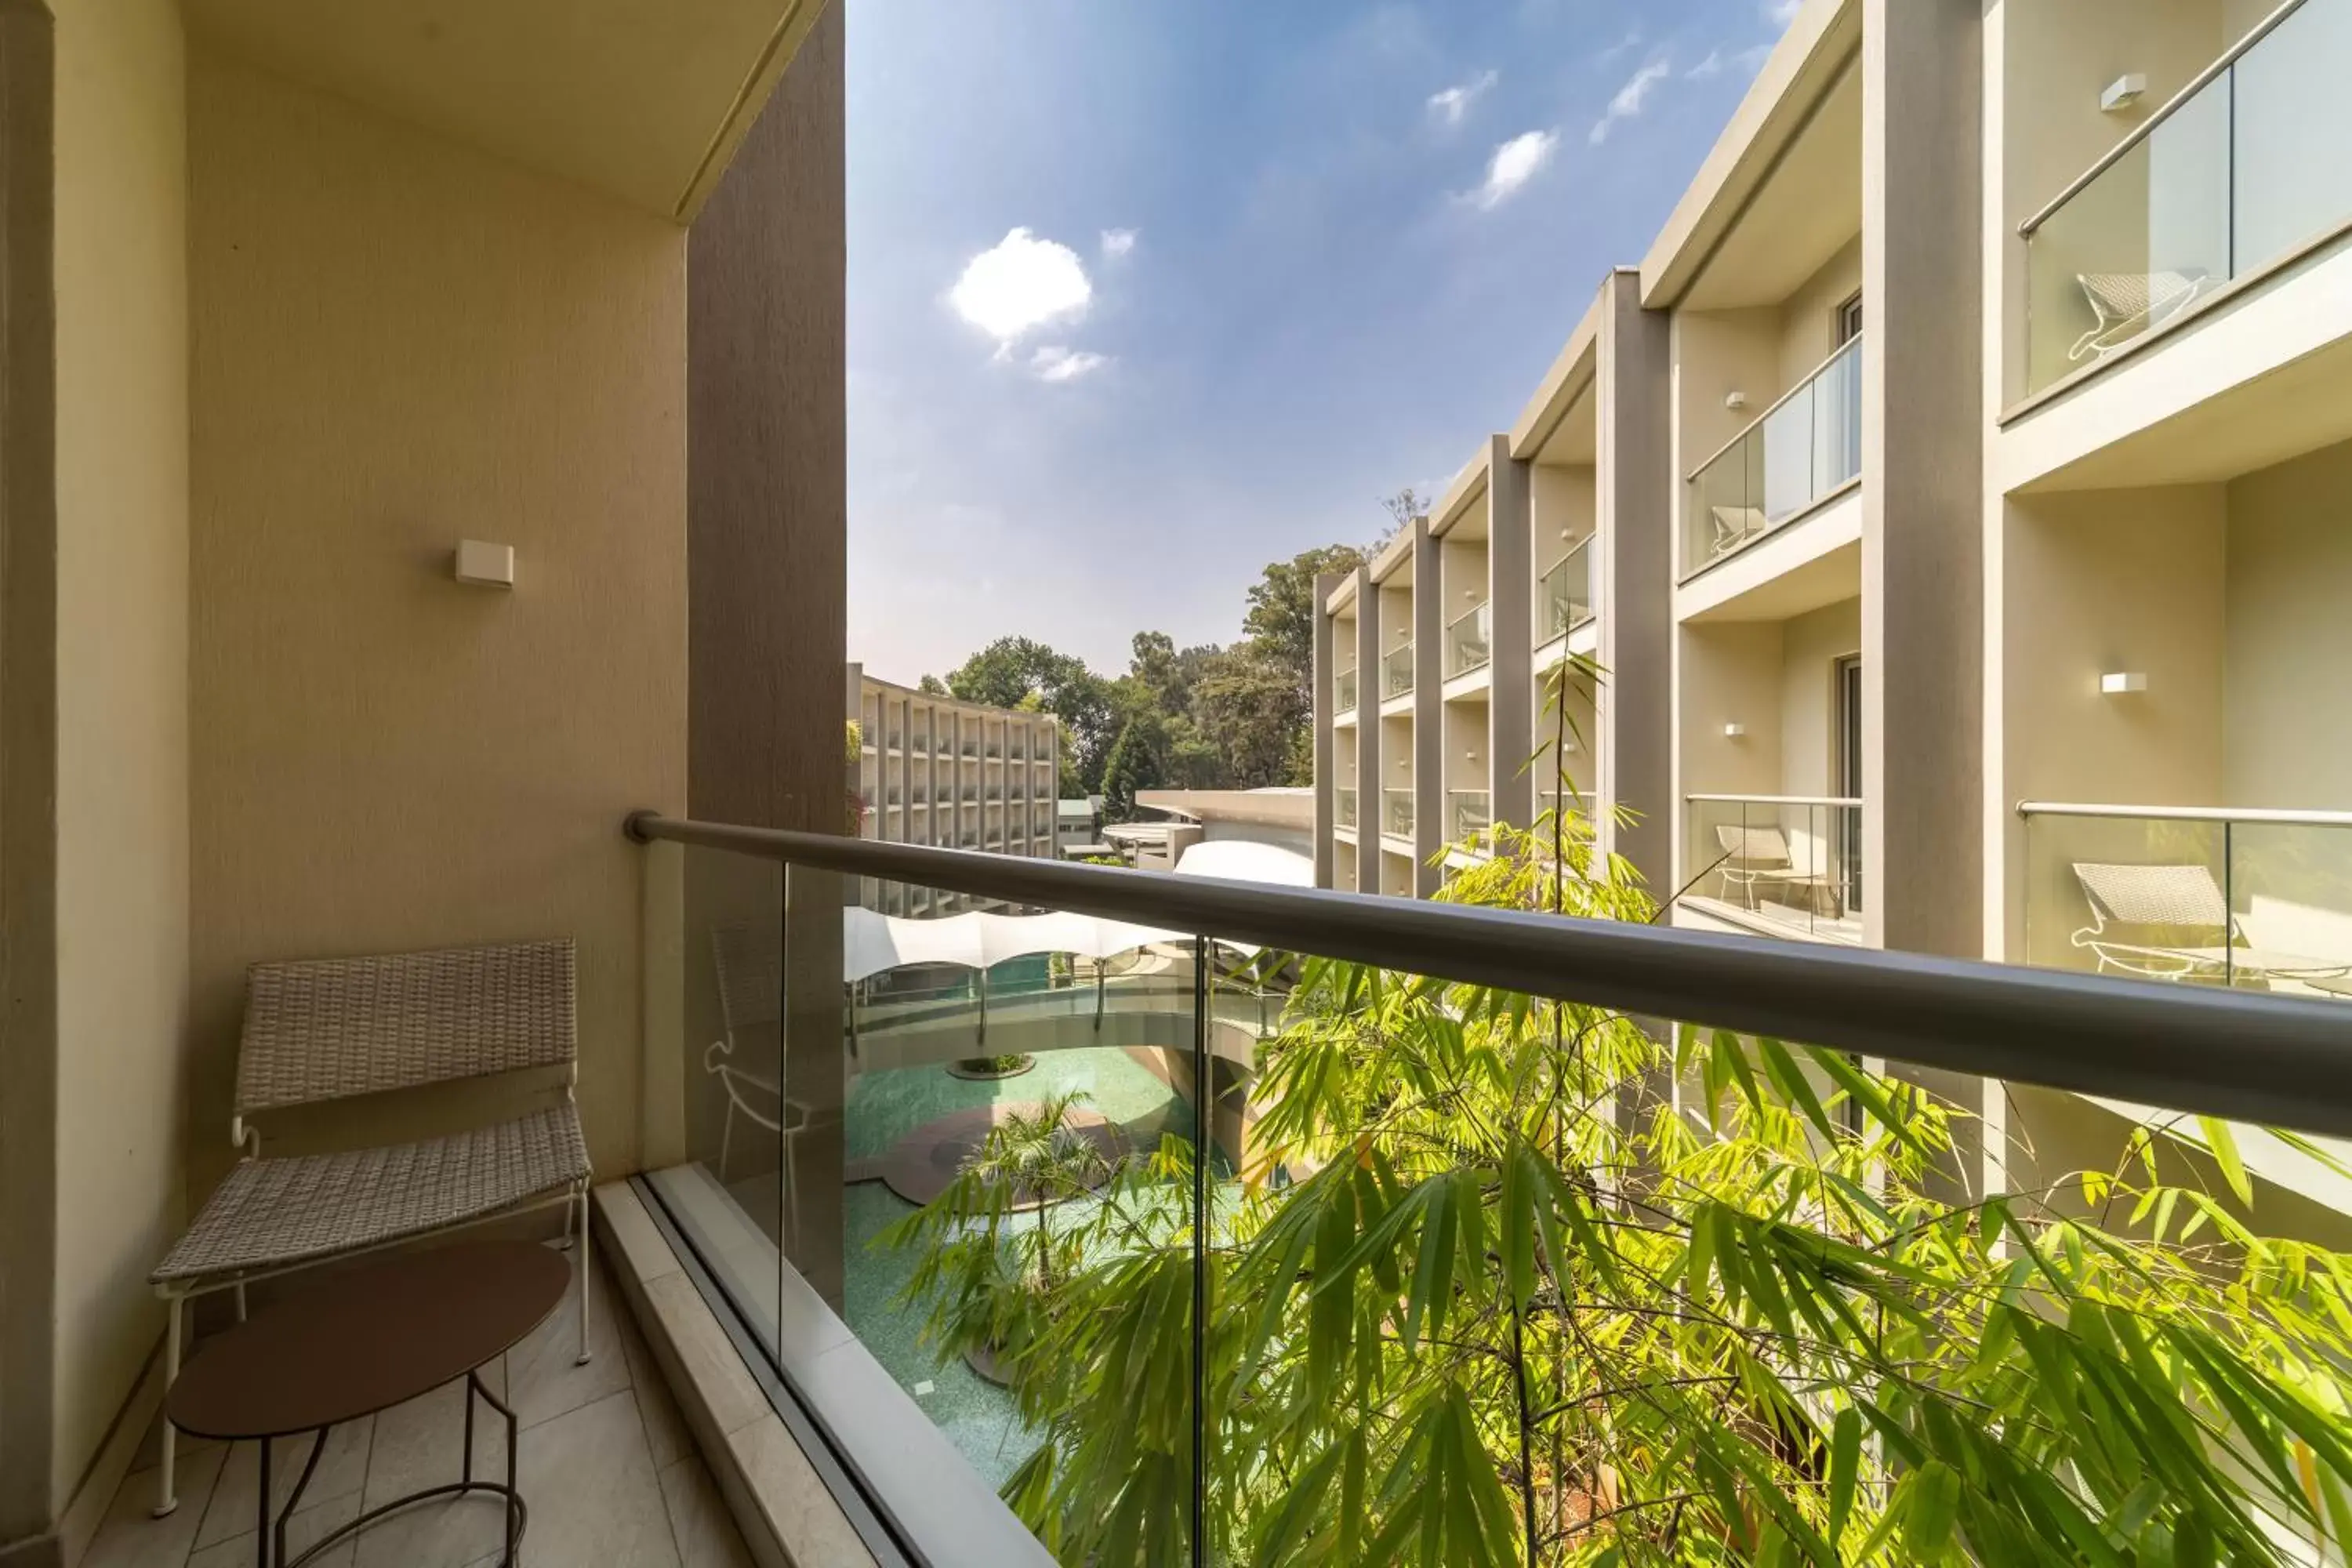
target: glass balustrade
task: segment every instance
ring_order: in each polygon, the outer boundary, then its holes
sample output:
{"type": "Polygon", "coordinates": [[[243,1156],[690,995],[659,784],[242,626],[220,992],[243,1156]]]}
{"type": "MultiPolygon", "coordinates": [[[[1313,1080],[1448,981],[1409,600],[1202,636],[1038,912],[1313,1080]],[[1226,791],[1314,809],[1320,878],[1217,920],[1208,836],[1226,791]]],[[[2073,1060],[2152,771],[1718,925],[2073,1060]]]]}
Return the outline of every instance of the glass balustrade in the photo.
{"type": "Polygon", "coordinates": [[[2023,808],[2026,850],[2021,903],[2026,961],[2036,965],[2195,984],[2279,991],[2336,999],[2352,998],[2352,813],[2253,812],[2237,816],[2213,809],[2031,805],[2023,808]]]}
{"type": "Polygon", "coordinates": [[[1863,939],[1863,803],[1853,798],[1700,795],[1687,800],[1686,856],[1680,905],[1748,931],[1858,944],[1863,939]]]}
{"type": "Polygon", "coordinates": [[[1449,677],[1460,675],[1485,667],[1491,659],[1492,628],[1492,605],[1490,601],[1481,603],[1452,622],[1447,629],[1447,672],[1449,677]]]}
{"type": "Polygon", "coordinates": [[[1489,792],[1482,790],[1454,790],[1448,792],[1450,836],[1454,841],[1466,841],[1483,834],[1492,825],[1489,792]]]}
{"type": "Polygon", "coordinates": [[[1354,829],[1358,822],[1358,794],[1353,786],[1336,786],[1334,792],[1334,813],[1337,826],[1354,829]]]}
{"type": "Polygon", "coordinates": [[[1337,710],[1343,714],[1352,714],[1358,706],[1358,681],[1356,669],[1351,668],[1336,673],[1334,679],[1334,704],[1337,710]]]}
{"type": "Polygon", "coordinates": [[[1388,653],[1382,666],[1382,700],[1409,694],[1414,688],[1413,644],[1408,641],[1388,653]]]}
{"type": "Polygon", "coordinates": [[[1692,475],[1686,487],[1683,574],[1686,576],[1759,540],[1772,529],[1816,505],[1860,474],[1862,338],[1857,336],[1692,475]]]}
{"type": "Polygon", "coordinates": [[[2352,160],[2336,154],[2352,142],[2352,98],[2342,87],[2352,62],[2352,0],[2305,0],[2159,121],[2140,129],[2097,172],[2040,217],[2029,233],[2026,390],[2037,392],[2076,370],[2097,363],[2191,309],[2237,277],[2279,259],[2352,219],[2352,160]]]}
{"type": "Polygon", "coordinates": [[[1382,793],[1382,816],[1381,830],[1385,835],[1409,838],[1413,836],[1415,805],[1414,790],[1410,786],[1385,789],[1382,793]]]}
{"type": "Polygon", "coordinates": [[[1595,614],[1591,586],[1592,536],[1588,535],[1575,542],[1565,556],[1544,574],[1538,587],[1539,608],[1536,630],[1538,644],[1557,638],[1591,620],[1595,614]]]}

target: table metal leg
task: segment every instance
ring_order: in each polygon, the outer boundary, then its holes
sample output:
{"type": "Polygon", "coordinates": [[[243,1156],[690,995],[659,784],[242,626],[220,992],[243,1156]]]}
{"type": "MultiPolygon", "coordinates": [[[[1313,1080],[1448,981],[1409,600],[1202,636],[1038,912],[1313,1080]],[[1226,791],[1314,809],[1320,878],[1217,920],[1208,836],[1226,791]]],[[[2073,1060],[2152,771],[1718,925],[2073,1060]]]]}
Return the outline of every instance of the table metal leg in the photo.
{"type": "MultiPolygon", "coordinates": [[[[278,1514],[274,1528],[274,1561],[282,1568],[287,1561],[287,1536],[289,1522],[295,1512],[320,1459],[325,1443],[331,1428],[320,1428],[314,1433],[310,1449],[302,1469],[285,1506],[278,1514]]],[[[268,1489],[265,1464],[261,1504],[266,1518],[268,1507],[268,1489]]]]}
{"type": "Polygon", "coordinates": [[[489,1392],[480,1381],[478,1369],[466,1374],[466,1470],[459,1481],[426,1488],[372,1508],[310,1543],[299,1556],[288,1561],[284,1532],[322,1451],[327,1431],[320,1431],[301,1477],[273,1532],[268,1527],[268,1445],[263,1447],[261,1516],[263,1522],[257,1559],[262,1568],[271,1568],[270,1544],[275,1537],[277,1568],[296,1568],[392,1513],[436,1499],[488,1492],[500,1495],[506,1536],[503,1563],[509,1568],[519,1561],[520,1542],[528,1529],[528,1506],[516,1487],[519,1423],[514,1411],[489,1392]],[[474,1479],[471,1473],[474,1417],[473,1398],[479,1396],[506,1421],[507,1465],[505,1482],[474,1479]]]}
{"type": "Polygon", "coordinates": [[[270,1551],[272,1541],[269,1514],[271,1488],[270,1465],[272,1440],[264,1436],[258,1444],[258,1468],[257,1542],[257,1563],[259,1568],[270,1568],[270,1551]]]}

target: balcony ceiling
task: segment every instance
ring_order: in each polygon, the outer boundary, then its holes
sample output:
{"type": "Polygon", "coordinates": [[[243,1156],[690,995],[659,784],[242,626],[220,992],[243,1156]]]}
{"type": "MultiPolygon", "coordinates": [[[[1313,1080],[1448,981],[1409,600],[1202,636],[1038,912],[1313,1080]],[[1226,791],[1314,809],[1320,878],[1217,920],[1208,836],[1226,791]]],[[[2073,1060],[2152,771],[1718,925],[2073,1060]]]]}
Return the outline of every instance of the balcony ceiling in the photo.
{"type": "Polygon", "coordinates": [[[1859,61],[1851,61],[1744,207],[1729,222],[1680,303],[1686,309],[1727,310],[1780,305],[1861,231],[1863,217],[1862,171],[1863,93],[1859,61]]]}
{"type": "Polygon", "coordinates": [[[681,221],[690,219],[819,13],[825,0],[371,0],[359,5],[308,0],[187,0],[191,24],[229,53],[486,152],[603,189],[643,209],[681,221]]]}

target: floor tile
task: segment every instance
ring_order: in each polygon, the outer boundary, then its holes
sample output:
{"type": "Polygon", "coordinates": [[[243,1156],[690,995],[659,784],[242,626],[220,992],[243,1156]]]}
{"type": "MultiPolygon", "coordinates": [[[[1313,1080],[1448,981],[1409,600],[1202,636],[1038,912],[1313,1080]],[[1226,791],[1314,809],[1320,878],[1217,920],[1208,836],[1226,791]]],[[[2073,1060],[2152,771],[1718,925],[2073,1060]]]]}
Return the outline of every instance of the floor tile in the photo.
{"type": "Polygon", "coordinates": [[[153,1468],[131,1473],[119,1489],[82,1563],[82,1568],[181,1568],[190,1551],[222,1464],[224,1450],[216,1445],[183,1457],[175,1471],[179,1507],[162,1521],[151,1517],[158,1477],[153,1468]]]}
{"type": "Polygon", "coordinates": [[[521,1488],[534,1507],[524,1553],[534,1563],[596,1563],[601,1568],[677,1568],[679,1562],[660,1484],[652,1465],[641,1421],[632,1398],[625,1391],[531,1427],[521,1436],[521,1488]]]}
{"type": "Polygon", "coordinates": [[[591,1343],[594,1356],[586,1365],[576,1364],[579,1352],[578,1297],[579,1280],[576,1267],[562,1304],[526,1339],[508,1352],[507,1370],[518,1420],[527,1427],[600,1400],[628,1387],[628,1373],[618,1331],[620,1301],[601,1263],[591,1279],[591,1343]]]}
{"type": "Polygon", "coordinates": [[[743,1364],[741,1357],[689,1279],[680,1273],[646,1282],[647,1300],[693,1388],[686,1396],[702,1398],[717,1430],[728,1434],[772,1413],[765,1394],[743,1364]]]}
{"type": "Polygon", "coordinates": [[[667,1386],[667,1380],[634,1321],[622,1323],[622,1338],[630,1374],[630,1385],[644,1421],[652,1460],[658,1471],[696,1452],[691,1434],[667,1386]]]}
{"type": "MultiPolygon", "coordinates": [[[[201,1550],[235,1535],[249,1533],[255,1527],[259,1445],[243,1441],[231,1446],[194,1543],[201,1550]]],[[[331,1431],[318,1467],[303,1493],[304,1510],[362,1490],[365,1481],[373,1418],[345,1423],[331,1431]]],[[[277,1440],[272,1452],[272,1513],[284,1507],[308,1458],[311,1439],[308,1436],[277,1440]]]]}
{"type": "MultiPolygon", "coordinates": [[[[288,1556],[299,1555],[329,1532],[352,1521],[360,1512],[361,1496],[355,1491],[336,1500],[299,1511],[289,1521],[287,1538],[288,1556]]],[[[256,1562],[255,1534],[250,1531],[195,1552],[187,1561],[186,1568],[248,1568],[256,1562]]],[[[346,1539],[311,1561],[319,1568],[352,1568],[357,1540],[346,1539]]],[[[248,1484],[247,1501],[252,1500],[248,1484]]]]}
{"type": "MultiPolygon", "coordinates": [[[[465,1385],[461,1381],[380,1414],[375,1419],[362,1504],[371,1510],[404,1495],[461,1479],[465,1385]]],[[[361,1533],[356,1559],[357,1568],[450,1568],[497,1550],[501,1539],[502,1507],[494,1497],[480,1494],[440,1500],[394,1514],[361,1533]]],[[[504,1420],[477,1400],[473,1479],[503,1480],[506,1458],[504,1420]]]]}
{"type": "Polygon", "coordinates": [[[682,1568],[752,1568],[751,1559],[720,1492],[700,1458],[684,1458],[662,1470],[660,1479],[682,1568]]]}
{"type": "Polygon", "coordinates": [[[746,1484],[775,1534],[801,1560],[828,1564],[828,1568],[872,1567],[874,1560],[795,1439],[773,1414],[733,1435],[730,1441],[740,1452],[746,1484]]]}

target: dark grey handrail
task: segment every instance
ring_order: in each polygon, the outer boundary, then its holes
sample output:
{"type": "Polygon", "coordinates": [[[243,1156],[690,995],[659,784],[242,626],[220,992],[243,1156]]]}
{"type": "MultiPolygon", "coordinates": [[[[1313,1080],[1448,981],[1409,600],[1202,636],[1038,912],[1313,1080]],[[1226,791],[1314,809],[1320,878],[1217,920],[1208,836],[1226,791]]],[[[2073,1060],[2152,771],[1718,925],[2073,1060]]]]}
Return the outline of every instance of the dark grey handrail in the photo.
{"type": "Polygon", "coordinates": [[[2012,1079],[2150,1105],[2333,1135],[2352,1136],[2352,1005],[1536,913],[971,853],[839,837],[683,821],[641,811],[626,819],[629,837],[725,850],[838,873],[920,885],[1170,928],[1659,1017],[1797,1041],[1936,1068],[2012,1079]]]}

